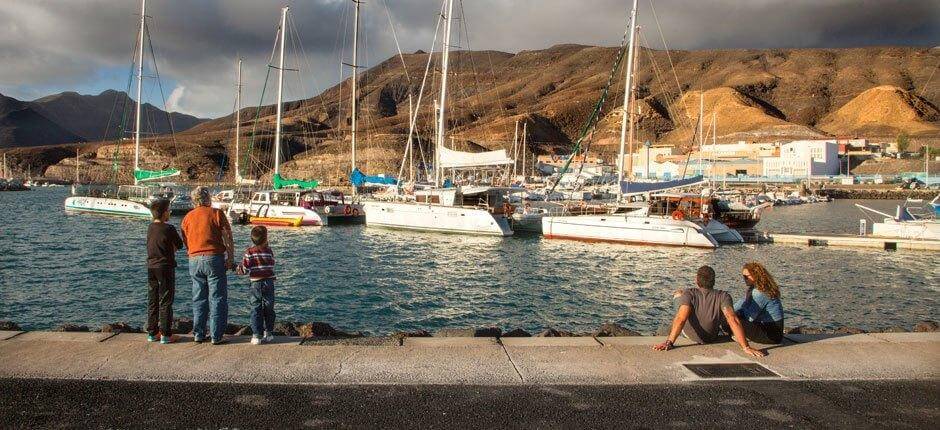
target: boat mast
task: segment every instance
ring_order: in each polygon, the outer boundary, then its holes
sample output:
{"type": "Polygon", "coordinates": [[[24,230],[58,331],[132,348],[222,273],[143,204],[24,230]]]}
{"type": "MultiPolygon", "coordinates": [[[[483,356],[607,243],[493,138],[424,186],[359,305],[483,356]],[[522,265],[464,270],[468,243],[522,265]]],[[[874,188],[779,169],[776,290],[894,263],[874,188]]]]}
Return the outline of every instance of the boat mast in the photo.
{"type": "MultiPolygon", "coordinates": [[[[512,151],[514,156],[514,159],[518,159],[518,129],[519,122],[518,119],[515,122],[512,151]]],[[[513,177],[517,176],[516,168],[516,164],[514,161],[513,172],[513,177]]]]}
{"type": "Polygon", "coordinates": [[[135,124],[135,132],[134,136],[135,142],[134,171],[134,185],[139,184],[136,173],[139,168],[140,129],[141,125],[141,107],[142,85],[143,53],[146,11],[146,0],[141,0],[141,9],[139,29],[138,50],[137,75],[137,86],[135,124]]]}
{"type": "Polygon", "coordinates": [[[289,7],[282,7],[280,27],[280,38],[279,57],[278,76],[275,137],[275,159],[274,174],[279,175],[281,137],[282,105],[283,75],[284,67],[284,59],[286,23],[289,7]]]}
{"type": "Polygon", "coordinates": [[[700,106],[698,118],[698,165],[700,172],[704,173],[704,169],[702,165],[702,160],[703,138],[704,138],[703,131],[704,100],[704,88],[700,94],[700,106]]]}
{"type": "MultiPolygon", "coordinates": [[[[638,109],[636,103],[636,74],[638,63],[639,50],[634,48],[634,57],[631,72],[633,76],[633,81],[630,93],[629,116],[630,119],[628,133],[628,157],[623,161],[626,163],[625,174],[630,180],[634,180],[633,169],[633,159],[636,129],[636,117],[638,109]]],[[[640,28],[637,26],[634,30],[636,36],[639,32],[640,28]]]]}
{"type": "Polygon", "coordinates": [[[453,0],[448,0],[447,7],[445,33],[443,41],[442,60],[442,70],[441,89],[437,132],[436,165],[435,186],[442,186],[442,181],[443,169],[440,168],[440,155],[441,151],[444,146],[445,122],[445,106],[447,90],[448,67],[450,40],[452,28],[453,0]]]}
{"type": "Polygon", "coordinates": [[[76,150],[75,169],[75,183],[76,185],[80,183],[79,168],[79,150],[80,150],[77,146],[76,150]]]}
{"type": "MultiPolygon", "coordinates": [[[[358,44],[359,22],[360,6],[361,2],[358,0],[351,0],[355,5],[354,32],[353,37],[352,65],[350,65],[352,69],[351,96],[351,174],[356,168],[356,150],[357,128],[357,87],[358,65],[358,44]]],[[[353,194],[356,194],[356,188],[353,186],[353,194]]]]}
{"type": "Polygon", "coordinates": [[[633,0],[632,9],[630,15],[629,33],[630,37],[628,49],[627,64],[625,70],[625,88],[623,112],[623,118],[621,130],[621,134],[618,163],[618,201],[622,201],[623,197],[622,183],[624,179],[624,163],[626,139],[627,127],[627,122],[631,120],[629,113],[629,104],[631,96],[632,82],[632,73],[634,52],[636,19],[638,0],[633,0]]]}
{"type": "Polygon", "coordinates": [[[240,121],[241,99],[241,89],[242,87],[241,78],[242,60],[240,57],[237,62],[236,85],[236,93],[235,132],[235,180],[236,184],[240,183],[242,179],[240,171],[240,151],[239,147],[240,143],[240,121]]]}
{"type": "Polygon", "coordinates": [[[523,122],[522,147],[522,174],[523,178],[522,183],[525,184],[526,182],[526,158],[527,136],[527,122],[523,122]]]}

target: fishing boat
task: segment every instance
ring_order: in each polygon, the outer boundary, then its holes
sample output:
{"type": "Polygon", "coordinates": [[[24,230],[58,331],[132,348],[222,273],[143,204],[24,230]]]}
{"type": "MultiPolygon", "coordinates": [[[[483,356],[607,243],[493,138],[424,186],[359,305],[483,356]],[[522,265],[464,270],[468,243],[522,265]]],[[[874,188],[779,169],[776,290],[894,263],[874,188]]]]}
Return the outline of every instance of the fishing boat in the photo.
{"type": "Polygon", "coordinates": [[[940,240],[940,222],[937,218],[934,206],[919,199],[909,199],[896,207],[895,215],[891,215],[860,204],[855,204],[858,208],[884,217],[882,222],[872,222],[872,236],[922,240],[940,240]]]}
{"type": "MultiPolygon", "coordinates": [[[[469,184],[447,185],[458,182],[458,173],[469,170],[498,169],[514,165],[515,161],[507,157],[505,150],[471,153],[453,150],[445,147],[447,86],[454,4],[454,0],[447,0],[442,4],[441,17],[446,20],[441,55],[441,89],[436,118],[435,161],[432,187],[392,196],[386,200],[368,200],[363,202],[367,226],[407,230],[489,236],[511,236],[513,232],[508,217],[513,213],[506,196],[514,190],[510,188],[469,184]],[[452,177],[445,180],[444,175],[449,169],[452,177]]],[[[410,142],[421,101],[420,91],[417,106],[410,119],[409,138],[410,142]]],[[[396,186],[396,192],[402,188],[396,186]]]]}
{"type": "Polygon", "coordinates": [[[66,211],[145,218],[151,218],[149,206],[154,200],[168,200],[171,204],[171,212],[182,213],[192,208],[192,204],[187,192],[181,192],[175,184],[165,183],[155,185],[151,182],[180,175],[180,170],[171,168],[162,170],[144,170],[140,168],[141,107],[142,86],[145,38],[148,34],[146,22],[146,0],[142,0],[137,44],[136,67],[137,86],[136,90],[134,140],[134,184],[102,189],[93,187],[74,189],[75,194],[65,199],[64,206],[66,211]]]}

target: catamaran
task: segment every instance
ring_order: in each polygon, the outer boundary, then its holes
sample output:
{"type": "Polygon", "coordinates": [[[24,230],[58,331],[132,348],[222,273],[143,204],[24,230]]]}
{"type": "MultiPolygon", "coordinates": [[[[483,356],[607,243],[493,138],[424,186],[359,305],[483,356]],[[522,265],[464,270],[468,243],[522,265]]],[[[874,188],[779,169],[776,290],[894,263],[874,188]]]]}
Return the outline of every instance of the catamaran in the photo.
{"type": "MultiPolygon", "coordinates": [[[[651,213],[647,210],[597,215],[569,216],[546,216],[542,218],[542,232],[544,237],[590,241],[713,248],[718,247],[719,241],[706,229],[706,224],[699,220],[676,216],[662,216],[651,213]]],[[[648,193],[702,182],[701,177],[680,180],[673,183],[634,183],[624,180],[625,171],[632,172],[632,166],[625,167],[627,163],[632,164],[632,157],[625,157],[625,148],[628,135],[630,142],[629,154],[633,153],[633,134],[635,119],[633,102],[635,97],[634,83],[637,28],[636,24],[637,0],[633,0],[628,27],[629,43],[627,47],[625,74],[625,88],[618,168],[618,180],[617,185],[618,203],[624,203],[624,198],[632,193],[648,193]]],[[[572,156],[562,169],[562,174],[566,171],[572,156]]],[[[622,49],[617,61],[618,66],[623,54],[622,49]]]]}
{"type": "MultiPolygon", "coordinates": [[[[239,200],[234,192],[220,195],[213,204],[217,207],[224,208],[231,214],[238,216],[245,215],[250,223],[267,225],[318,226],[346,223],[354,223],[363,219],[363,211],[361,206],[353,202],[342,193],[337,191],[317,191],[318,181],[309,180],[286,179],[280,175],[283,107],[283,87],[285,64],[285,45],[289,12],[289,6],[281,9],[280,23],[277,36],[278,44],[274,47],[279,51],[277,70],[277,95],[274,145],[274,171],[272,179],[273,189],[252,192],[250,201],[239,200]]],[[[240,172],[236,172],[236,182],[241,178],[240,172]]]]}
{"type": "Polygon", "coordinates": [[[141,104],[145,37],[149,35],[146,23],[146,0],[142,0],[137,43],[136,74],[137,81],[135,106],[134,155],[133,185],[120,185],[115,192],[94,188],[83,189],[76,187],[74,195],[65,199],[64,206],[67,211],[147,218],[152,217],[148,207],[154,200],[167,200],[171,202],[171,211],[178,214],[186,211],[192,208],[192,203],[187,193],[178,188],[173,184],[154,184],[149,182],[180,175],[180,170],[172,168],[163,170],[142,170],[140,166],[141,104]]]}
{"type": "MultiPolygon", "coordinates": [[[[372,200],[364,202],[367,226],[409,230],[492,236],[509,236],[513,234],[508,217],[513,213],[506,196],[512,189],[502,187],[458,184],[458,172],[477,169],[497,169],[516,164],[514,160],[507,157],[505,150],[471,153],[452,150],[445,147],[447,85],[453,16],[453,0],[446,0],[442,5],[441,16],[446,20],[442,48],[441,90],[437,113],[434,187],[414,190],[412,195],[396,195],[390,200],[372,200]],[[448,168],[453,176],[448,180],[443,179],[448,168]]],[[[412,130],[419,109],[415,108],[411,121],[412,130]]],[[[410,129],[407,148],[410,149],[411,133],[410,129]]],[[[420,106],[421,96],[420,92],[417,105],[420,106]]]]}

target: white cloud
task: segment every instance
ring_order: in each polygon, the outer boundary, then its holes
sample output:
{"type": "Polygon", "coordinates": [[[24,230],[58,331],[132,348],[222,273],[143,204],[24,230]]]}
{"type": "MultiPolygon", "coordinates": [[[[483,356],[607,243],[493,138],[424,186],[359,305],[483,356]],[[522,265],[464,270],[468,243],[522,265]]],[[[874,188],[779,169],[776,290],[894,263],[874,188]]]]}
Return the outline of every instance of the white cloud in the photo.
{"type": "Polygon", "coordinates": [[[166,107],[169,112],[188,113],[181,107],[180,102],[184,95],[186,91],[186,87],[178,85],[172,91],[167,99],[166,103],[166,107]]]}

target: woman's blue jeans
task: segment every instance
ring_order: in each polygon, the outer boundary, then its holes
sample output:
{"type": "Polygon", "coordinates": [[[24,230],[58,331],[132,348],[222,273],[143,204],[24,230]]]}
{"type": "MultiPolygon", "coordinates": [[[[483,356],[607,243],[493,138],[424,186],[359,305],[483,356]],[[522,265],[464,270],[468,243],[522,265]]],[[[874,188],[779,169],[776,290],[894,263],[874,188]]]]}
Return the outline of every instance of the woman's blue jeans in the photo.
{"type": "Polygon", "coordinates": [[[224,255],[205,255],[203,256],[190,256],[189,261],[189,271],[193,284],[192,296],[193,304],[193,334],[196,339],[206,339],[207,322],[212,340],[222,340],[227,324],[228,312],[228,299],[227,276],[224,255]]]}

